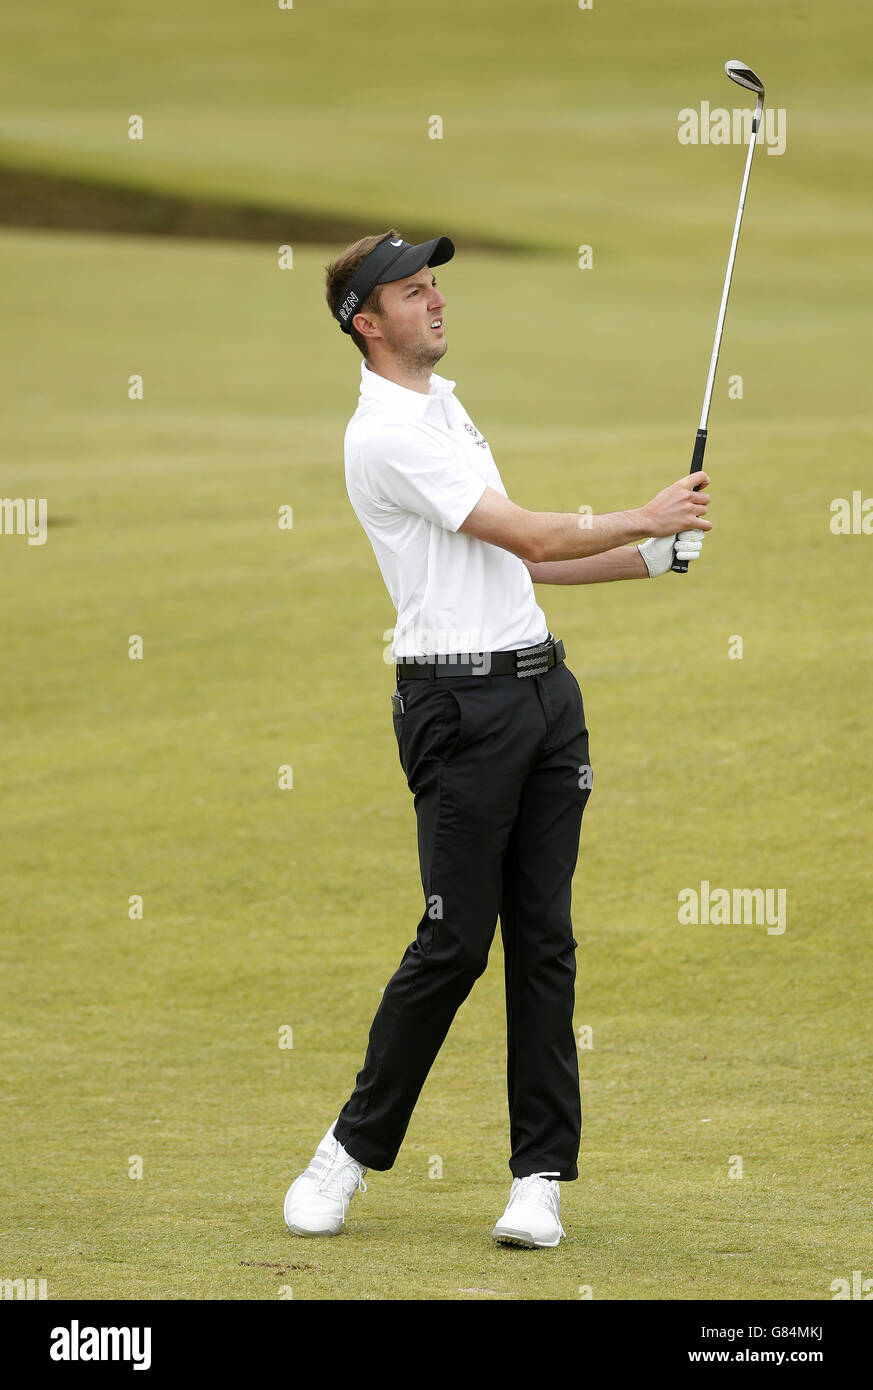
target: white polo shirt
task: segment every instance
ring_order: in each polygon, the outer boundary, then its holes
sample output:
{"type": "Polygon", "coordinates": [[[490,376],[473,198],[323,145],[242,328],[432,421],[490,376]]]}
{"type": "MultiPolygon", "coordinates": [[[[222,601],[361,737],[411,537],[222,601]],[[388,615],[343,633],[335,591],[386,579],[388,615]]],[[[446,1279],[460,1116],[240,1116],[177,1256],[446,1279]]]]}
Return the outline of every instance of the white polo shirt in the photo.
{"type": "Polygon", "coordinates": [[[347,428],[344,443],[346,484],[352,506],[369,539],[398,616],[390,655],[395,659],[451,653],[513,650],[543,642],[549,635],[526,565],[510,552],[458,531],[488,486],[507,496],[489,447],[453,393],[455,383],[432,373],[429,395],[403,387],[374,372],[362,361],[359,405],[347,428]]]}

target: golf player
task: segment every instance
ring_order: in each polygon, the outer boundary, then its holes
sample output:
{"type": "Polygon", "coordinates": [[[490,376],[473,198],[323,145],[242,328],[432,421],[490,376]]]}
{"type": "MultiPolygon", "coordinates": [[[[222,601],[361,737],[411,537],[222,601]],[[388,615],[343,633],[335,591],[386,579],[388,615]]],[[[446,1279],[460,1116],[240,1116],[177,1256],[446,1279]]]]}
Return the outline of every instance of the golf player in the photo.
{"type": "Polygon", "coordinates": [[[284,1200],[288,1230],[300,1236],[337,1235],[368,1169],[387,1170],[394,1164],[423,1084],[462,1002],[485,968],[498,917],[504,946],[512,1187],[506,1209],[492,1230],[494,1240],[525,1246],[557,1246],[562,1235],[559,1182],[576,1180],[581,1123],[577,1046],[573,1025],[575,961],[570,899],[582,818],[593,785],[581,690],[538,602],[533,583],[581,584],[660,576],[669,571],[674,557],[696,559],[707,528],[707,475],[684,475],[642,507],[591,516],[525,510],[509,500],[486,440],[454,394],[454,383],[432,370],[447,351],[445,299],[433,272],[455,254],[448,237],[410,245],[394,229],[350,245],[327,269],[327,300],[333,316],[362,353],[360,399],[345,435],[345,477],[351,504],[370,541],[397,615],[391,654],[397,672],[391,707],[400,763],[414,797],[424,906],[414,937],[381,998],[354,1090],[284,1200]]]}

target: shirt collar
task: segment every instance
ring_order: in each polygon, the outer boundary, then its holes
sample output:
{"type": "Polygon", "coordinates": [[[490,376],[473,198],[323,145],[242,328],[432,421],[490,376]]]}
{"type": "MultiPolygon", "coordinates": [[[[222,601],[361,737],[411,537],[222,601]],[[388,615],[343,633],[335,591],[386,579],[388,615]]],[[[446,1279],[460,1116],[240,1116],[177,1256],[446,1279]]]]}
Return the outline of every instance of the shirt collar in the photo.
{"type": "Polygon", "coordinates": [[[424,419],[437,397],[452,395],[456,382],[433,373],[430,378],[430,395],[404,387],[375,372],[362,359],[360,398],[378,400],[414,418],[424,419]]]}

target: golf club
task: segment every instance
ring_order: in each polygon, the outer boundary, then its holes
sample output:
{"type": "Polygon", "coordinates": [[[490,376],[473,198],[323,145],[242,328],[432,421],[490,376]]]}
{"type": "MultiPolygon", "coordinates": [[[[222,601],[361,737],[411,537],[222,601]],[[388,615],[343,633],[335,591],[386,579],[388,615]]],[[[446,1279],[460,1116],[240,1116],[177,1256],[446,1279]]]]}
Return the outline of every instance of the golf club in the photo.
{"type": "MultiPolygon", "coordinates": [[[[737,60],[731,60],[725,64],[725,71],[729,78],[743,87],[756,93],[757,98],[744,173],[717,323],[699,427],[697,431],[690,472],[694,473],[702,468],[707,436],[707,422],[731,282],[746,194],[757,135],[761,122],[765,89],[762,81],[747,65],[737,60]]],[[[686,574],[689,561],[677,559],[674,552],[672,571],[686,574]]]]}

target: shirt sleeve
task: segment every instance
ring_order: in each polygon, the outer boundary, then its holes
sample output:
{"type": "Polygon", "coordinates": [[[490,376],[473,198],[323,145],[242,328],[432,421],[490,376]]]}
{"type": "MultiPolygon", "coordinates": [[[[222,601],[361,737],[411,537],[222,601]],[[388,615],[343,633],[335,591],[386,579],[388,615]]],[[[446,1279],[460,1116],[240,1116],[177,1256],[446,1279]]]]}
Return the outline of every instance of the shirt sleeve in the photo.
{"type": "Polygon", "coordinates": [[[487,486],[486,480],[478,475],[462,455],[432,438],[423,430],[389,425],[373,432],[362,447],[362,463],[367,486],[374,500],[383,505],[394,506],[421,516],[449,531],[456,532],[480,499],[487,486]]]}

